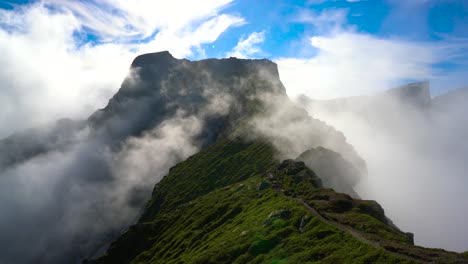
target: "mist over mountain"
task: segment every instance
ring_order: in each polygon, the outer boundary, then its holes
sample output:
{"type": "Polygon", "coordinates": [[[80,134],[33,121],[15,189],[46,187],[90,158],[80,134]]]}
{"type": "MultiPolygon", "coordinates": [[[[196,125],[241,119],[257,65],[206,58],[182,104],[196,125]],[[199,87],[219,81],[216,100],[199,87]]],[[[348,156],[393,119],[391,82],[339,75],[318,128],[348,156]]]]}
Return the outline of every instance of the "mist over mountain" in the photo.
{"type": "Polygon", "coordinates": [[[0,264],[63,264],[272,263],[468,263],[468,162],[468,82],[468,1],[391,0],[375,1],[353,0],[262,1],[237,0],[74,0],[0,0],[0,251],[0,264]]]}
{"type": "Polygon", "coordinates": [[[307,112],[290,101],[280,80],[276,64],[268,60],[213,59],[194,61],[175,59],[168,51],[137,56],[119,90],[105,108],[98,110],[86,120],[61,120],[54,124],[18,133],[0,141],[0,206],[9,213],[0,215],[0,248],[9,248],[0,255],[1,263],[77,263],[84,259],[98,254],[118,235],[139,218],[155,184],[168,172],[171,167],[215,142],[237,131],[242,131],[249,140],[267,139],[275,148],[275,159],[295,158],[308,149],[322,146],[328,148],[362,173],[366,172],[365,163],[347,142],[343,134],[322,122],[309,116],[307,112]]]}
{"type": "MultiPolygon", "coordinates": [[[[321,121],[311,118],[300,108],[287,100],[280,100],[276,96],[262,95],[257,109],[252,116],[246,116],[235,129],[225,130],[225,134],[196,154],[172,167],[160,182],[156,184],[149,200],[139,220],[114,241],[104,254],[97,254],[85,262],[94,264],[121,263],[274,263],[280,262],[299,263],[318,261],[334,263],[347,263],[353,261],[360,263],[467,263],[466,254],[458,254],[438,249],[430,249],[414,246],[414,235],[401,230],[386,216],[383,208],[375,201],[361,200],[354,189],[365,174],[365,166],[357,155],[351,155],[353,149],[344,139],[343,135],[321,121]],[[287,158],[296,155],[296,160],[287,158]]],[[[403,91],[393,91],[384,96],[406,98],[408,102],[419,101],[419,96],[426,93],[410,91],[403,87],[403,91]]]]}
{"type": "Polygon", "coordinates": [[[464,251],[468,242],[468,234],[463,225],[467,215],[468,206],[466,202],[467,196],[463,186],[468,185],[466,158],[468,154],[468,145],[464,139],[468,130],[467,121],[467,89],[457,89],[435,97],[431,97],[429,82],[419,82],[396,88],[371,96],[360,96],[327,100],[315,100],[302,96],[299,101],[311,115],[325,121],[344,133],[349,141],[366,162],[368,167],[368,173],[355,188],[362,198],[378,200],[398,227],[415,232],[415,242],[425,246],[449,248],[460,251],[464,251]]]}

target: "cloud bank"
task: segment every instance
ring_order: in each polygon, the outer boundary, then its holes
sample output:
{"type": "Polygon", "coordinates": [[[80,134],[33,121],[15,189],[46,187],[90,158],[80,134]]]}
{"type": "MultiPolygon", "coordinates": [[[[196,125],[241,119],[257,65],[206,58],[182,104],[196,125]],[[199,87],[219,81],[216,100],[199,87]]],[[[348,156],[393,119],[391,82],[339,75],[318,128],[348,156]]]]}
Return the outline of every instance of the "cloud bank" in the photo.
{"type": "Polygon", "coordinates": [[[468,207],[466,202],[468,195],[464,188],[468,183],[466,159],[468,155],[468,146],[463,139],[468,131],[467,120],[463,114],[468,110],[466,104],[468,92],[464,91],[441,102],[441,98],[435,98],[427,109],[399,99],[380,95],[372,97],[354,97],[337,101],[326,101],[312,102],[308,108],[310,114],[325,121],[344,133],[349,141],[366,161],[368,169],[368,176],[362,179],[356,191],[364,198],[377,200],[385,209],[388,216],[403,230],[415,233],[415,242],[419,245],[448,249],[462,252],[467,250],[468,234],[464,221],[468,217],[467,213],[468,207]]]}
{"type": "Polygon", "coordinates": [[[2,263],[78,263],[86,256],[92,256],[99,247],[106,247],[103,243],[114,236],[125,227],[135,221],[154,184],[166,174],[171,166],[193,154],[198,150],[194,138],[200,130],[201,122],[195,116],[177,115],[167,120],[138,138],[129,138],[119,151],[113,151],[101,140],[93,136],[89,128],[80,129],[73,135],[75,143],[67,145],[66,149],[50,151],[3,170],[0,174],[1,198],[0,207],[8,213],[0,215],[0,231],[2,235],[0,246],[8,251],[3,250],[0,259],[2,263]]]}

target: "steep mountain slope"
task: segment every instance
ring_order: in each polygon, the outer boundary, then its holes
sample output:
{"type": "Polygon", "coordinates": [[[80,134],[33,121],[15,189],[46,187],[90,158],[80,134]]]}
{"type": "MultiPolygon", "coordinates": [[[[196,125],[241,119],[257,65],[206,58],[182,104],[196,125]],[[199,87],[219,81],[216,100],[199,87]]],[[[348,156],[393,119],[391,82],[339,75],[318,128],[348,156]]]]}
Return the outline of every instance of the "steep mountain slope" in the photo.
{"type": "Polygon", "coordinates": [[[276,65],[268,60],[211,59],[199,61],[177,60],[167,52],[140,55],[135,59],[120,89],[105,108],[97,111],[85,121],[62,121],[49,128],[32,130],[1,140],[0,206],[11,212],[0,217],[1,248],[0,263],[78,263],[84,258],[97,257],[99,250],[115,239],[106,254],[90,262],[103,263],[192,263],[245,262],[300,263],[309,261],[340,262],[466,262],[462,256],[450,252],[413,247],[411,235],[403,233],[390,223],[377,202],[356,200],[322,186],[336,188],[356,196],[352,188],[356,177],[366,173],[366,165],[341,132],[313,117],[289,100],[281,83],[276,65]],[[298,157],[305,160],[310,169],[304,163],[291,160],[298,157]],[[119,237],[122,230],[135,223],[128,230],[119,237]],[[23,230],[21,236],[10,230],[23,230]],[[42,183],[24,186],[24,182],[42,183]]]}
{"type": "MultiPolygon", "coordinates": [[[[267,60],[213,59],[193,61],[175,59],[167,52],[140,55],[135,59],[120,89],[105,108],[97,111],[85,121],[63,120],[51,126],[24,132],[0,141],[0,206],[10,212],[0,217],[0,248],[7,249],[0,252],[0,263],[75,263],[91,255],[119,235],[123,229],[135,222],[141,213],[154,185],[168,172],[169,168],[204,148],[242,128],[248,131],[246,138],[254,140],[264,136],[276,149],[275,158],[296,157],[308,149],[323,146],[335,151],[365,174],[365,163],[347,142],[343,134],[319,120],[310,117],[306,111],[296,106],[289,100],[281,83],[276,64],[267,60]],[[21,229],[25,235],[17,235],[16,229],[21,229]]],[[[199,193],[206,193],[212,190],[200,185],[199,193]]],[[[176,203],[171,197],[162,203],[176,203]]]]}
{"type": "Polygon", "coordinates": [[[323,187],[320,178],[302,162],[286,160],[279,164],[274,161],[275,151],[265,140],[246,141],[238,137],[221,140],[172,168],[170,172],[155,188],[142,218],[116,241],[111,246],[105,255],[90,263],[308,263],[319,261],[325,263],[468,263],[462,255],[441,250],[420,248],[413,245],[411,234],[406,234],[388,224],[382,208],[374,201],[355,200],[348,196],[323,187]]]}

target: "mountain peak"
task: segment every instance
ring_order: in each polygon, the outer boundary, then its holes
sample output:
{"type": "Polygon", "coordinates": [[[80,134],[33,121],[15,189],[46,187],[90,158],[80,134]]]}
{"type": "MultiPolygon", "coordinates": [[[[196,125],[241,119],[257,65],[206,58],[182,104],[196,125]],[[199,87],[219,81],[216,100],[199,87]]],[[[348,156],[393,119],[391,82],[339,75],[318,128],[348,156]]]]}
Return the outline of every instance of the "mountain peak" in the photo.
{"type": "Polygon", "coordinates": [[[121,139],[131,135],[137,135],[141,132],[154,126],[166,118],[172,117],[177,113],[188,113],[210,119],[223,116],[222,120],[237,120],[251,114],[254,108],[258,106],[254,98],[261,94],[272,94],[286,97],[286,91],[280,80],[277,65],[272,61],[265,59],[254,60],[233,58],[217,59],[208,59],[196,61],[175,58],[167,51],[144,54],[135,58],[131,65],[129,73],[123,82],[120,89],[113,97],[105,108],[97,111],[89,118],[92,126],[104,128],[108,132],[112,134],[112,138],[121,139]]]}
{"type": "Polygon", "coordinates": [[[147,66],[148,65],[169,63],[177,60],[177,59],[173,57],[171,53],[168,51],[160,51],[162,52],[157,52],[144,54],[137,56],[133,61],[131,65],[131,68],[147,66]]]}

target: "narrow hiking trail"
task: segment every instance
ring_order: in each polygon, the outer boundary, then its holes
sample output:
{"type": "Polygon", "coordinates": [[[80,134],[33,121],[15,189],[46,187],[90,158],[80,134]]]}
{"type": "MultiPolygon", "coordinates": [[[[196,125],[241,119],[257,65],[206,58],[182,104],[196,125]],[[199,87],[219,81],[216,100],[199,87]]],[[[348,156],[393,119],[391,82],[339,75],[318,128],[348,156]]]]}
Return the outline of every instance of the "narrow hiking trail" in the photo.
{"type": "Polygon", "coordinates": [[[387,252],[396,256],[419,262],[421,262],[420,260],[412,258],[412,257],[394,252],[390,251],[387,249],[381,246],[378,242],[370,240],[361,233],[348,226],[339,223],[328,219],[323,216],[316,210],[308,204],[301,198],[295,198],[293,199],[300,203],[311,213],[316,217],[323,222],[333,226],[341,230],[350,234],[355,238],[361,242],[376,248],[381,249],[387,252]]]}
{"type": "Polygon", "coordinates": [[[353,229],[349,227],[328,219],[323,216],[316,210],[300,198],[297,198],[296,201],[297,201],[307,208],[308,211],[321,220],[321,221],[336,227],[341,230],[349,233],[354,237],[360,241],[374,247],[383,249],[378,242],[374,241],[372,241],[366,238],[360,233],[353,229]]]}
{"type": "Polygon", "coordinates": [[[416,262],[421,262],[421,260],[416,259],[409,256],[391,251],[380,245],[378,242],[370,240],[361,233],[350,227],[334,221],[330,220],[326,218],[322,215],[320,213],[301,198],[293,198],[288,196],[284,194],[284,190],[281,188],[275,188],[276,191],[292,199],[301,204],[311,213],[321,221],[337,228],[344,232],[348,233],[359,241],[368,245],[385,251],[392,255],[416,262]]]}

